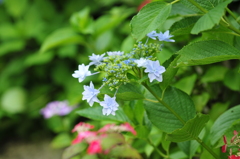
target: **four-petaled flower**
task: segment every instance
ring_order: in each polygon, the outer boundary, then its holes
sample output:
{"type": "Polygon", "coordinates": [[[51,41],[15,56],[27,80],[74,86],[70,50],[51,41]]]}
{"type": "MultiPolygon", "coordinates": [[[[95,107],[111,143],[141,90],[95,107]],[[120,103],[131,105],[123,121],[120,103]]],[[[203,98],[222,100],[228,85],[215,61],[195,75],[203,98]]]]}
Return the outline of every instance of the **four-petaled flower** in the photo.
{"type": "Polygon", "coordinates": [[[154,61],[148,60],[146,66],[145,72],[148,73],[148,77],[149,77],[151,83],[154,79],[155,79],[160,82],[162,82],[162,73],[165,72],[165,67],[161,66],[159,62],[160,61],[154,61]]]}
{"type": "Polygon", "coordinates": [[[88,102],[90,106],[92,106],[94,102],[99,102],[99,99],[97,97],[98,93],[100,93],[100,91],[96,89],[94,89],[94,86],[91,80],[90,85],[91,86],[85,86],[84,84],[84,92],[81,94],[83,94],[83,98],[81,99],[86,100],[88,101],[86,102],[88,102]]]}
{"type": "Polygon", "coordinates": [[[81,82],[87,77],[85,76],[89,76],[92,75],[90,71],[87,69],[89,69],[89,65],[86,66],[83,64],[78,66],[78,70],[74,71],[74,74],[71,75],[75,78],[78,78],[79,82],[81,82]]]}
{"type": "Polygon", "coordinates": [[[160,41],[173,42],[175,42],[175,40],[169,38],[173,37],[174,36],[169,34],[169,30],[167,30],[167,31],[163,33],[161,31],[158,35],[157,33],[157,36],[159,40],[160,41]]]}
{"type": "Polygon", "coordinates": [[[115,115],[115,111],[119,109],[118,108],[119,104],[116,102],[116,98],[115,96],[112,98],[109,96],[105,94],[104,99],[104,101],[100,102],[100,105],[103,106],[102,113],[103,111],[103,115],[107,115],[107,116],[111,114],[114,115],[115,115]]]}
{"type": "Polygon", "coordinates": [[[101,64],[104,58],[105,53],[101,55],[96,55],[93,53],[90,57],[89,55],[89,59],[92,61],[88,64],[91,65],[97,65],[101,64]]]}

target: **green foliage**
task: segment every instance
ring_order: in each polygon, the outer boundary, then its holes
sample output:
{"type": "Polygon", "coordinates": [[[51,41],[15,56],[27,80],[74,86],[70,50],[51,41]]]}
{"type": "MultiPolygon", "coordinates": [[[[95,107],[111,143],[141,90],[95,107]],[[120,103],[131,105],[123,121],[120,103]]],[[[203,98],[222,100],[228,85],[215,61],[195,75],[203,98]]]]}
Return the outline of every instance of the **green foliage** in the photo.
{"type": "Polygon", "coordinates": [[[133,37],[137,39],[137,41],[141,40],[142,39],[146,36],[146,34],[156,29],[165,22],[165,21],[170,13],[171,9],[171,4],[170,4],[163,2],[157,2],[159,1],[148,4],[146,7],[145,7],[135,16],[133,18],[131,22],[132,33],[133,37]]]}

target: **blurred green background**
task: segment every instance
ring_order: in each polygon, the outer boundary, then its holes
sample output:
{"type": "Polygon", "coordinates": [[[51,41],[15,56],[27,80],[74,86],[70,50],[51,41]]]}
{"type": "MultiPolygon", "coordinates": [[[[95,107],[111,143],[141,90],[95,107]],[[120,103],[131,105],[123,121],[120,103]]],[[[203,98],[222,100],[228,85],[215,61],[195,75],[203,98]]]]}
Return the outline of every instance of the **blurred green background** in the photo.
{"type": "Polygon", "coordinates": [[[47,120],[40,114],[40,110],[49,102],[59,100],[68,100],[72,106],[78,104],[77,110],[88,106],[89,105],[81,100],[82,96],[83,86],[91,81],[100,81],[94,77],[90,77],[80,84],[77,79],[72,78],[72,73],[77,69],[79,64],[83,63],[88,64],[89,61],[88,56],[93,53],[97,54],[101,54],[107,51],[130,50],[133,43],[130,33],[130,28],[129,23],[133,15],[137,14],[137,8],[143,0],[67,0],[0,0],[0,141],[2,146],[11,141],[39,141],[39,139],[50,138],[55,137],[51,145],[55,148],[60,148],[69,145],[72,139],[71,130],[76,123],[85,119],[80,117],[73,112],[63,118],[57,116],[47,120]]]}

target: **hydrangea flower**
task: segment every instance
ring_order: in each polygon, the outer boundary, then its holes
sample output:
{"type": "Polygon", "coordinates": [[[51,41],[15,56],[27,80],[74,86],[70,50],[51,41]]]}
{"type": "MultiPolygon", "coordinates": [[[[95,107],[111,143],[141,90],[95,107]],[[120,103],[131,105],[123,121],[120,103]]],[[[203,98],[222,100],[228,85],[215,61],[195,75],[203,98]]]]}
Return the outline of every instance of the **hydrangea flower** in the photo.
{"type": "Polygon", "coordinates": [[[117,56],[115,55],[121,56],[125,53],[124,52],[118,51],[114,51],[112,52],[107,52],[108,56],[117,56]]]}
{"type": "Polygon", "coordinates": [[[97,132],[103,133],[108,132],[119,132],[117,133],[125,131],[131,132],[133,135],[136,135],[136,132],[132,126],[128,123],[123,123],[125,124],[118,125],[112,124],[108,124],[106,125],[97,132]]]}
{"type": "Polygon", "coordinates": [[[81,94],[83,94],[83,98],[81,99],[86,100],[88,101],[86,102],[88,102],[90,106],[92,106],[94,102],[99,102],[99,99],[97,97],[98,93],[100,93],[100,91],[96,89],[94,89],[94,86],[91,80],[90,85],[91,86],[88,86],[84,85],[84,92],[81,94]]]}
{"type": "Polygon", "coordinates": [[[95,55],[94,53],[90,56],[89,57],[89,58],[92,62],[89,63],[89,65],[97,65],[101,64],[104,58],[105,54],[105,53],[101,55],[95,55]]]}
{"type": "Polygon", "coordinates": [[[80,143],[85,139],[90,139],[91,141],[91,138],[94,139],[96,138],[97,134],[96,132],[89,131],[86,131],[78,133],[77,137],[72,141],[72,144],[76,144],[80,143]]]}
{"type": "Polygon", "coordinates": [[[141,58],[138,60],[133,61],[136,63],[138,67],[146,67],[147,62],[148,60],[144,58],[141,58]]]}
{"type": "Polygon", "coordinates": [[[100,105],[104,107],[103,108],[102,111],[103,115],[107,115],[107,116],[111,114],[114,115],[115,115],[115,111],[119,109],[118,108],[119,104],[117,103],[115,99],[117,98],[115,96],[112,98],[109,96],[105,94],[104,99],[104,101],[100,102],[100,105]]]}
{"type": "Polygon", "coordinates": [[[159,35],[155,32],[157,31],[153,31],[149,33],[148,32],[147,36],[152,39],[156,40],[156,37],[159,35]]]}
{"type": "Polygon", "coordinates": [[[167,30],[167,31],[163,33],[161,31],[158,35],[157,33],[157,36],[159,40],[160,41],[173,42],[175,42],[175,40],[169,38],[173,37],[174,36],[169,34],[169,30],[167,30]]]}
{"type": "Polygon", "coordinates": [[[45,118],[50,118],[55,115],[63,116],[68,114],[75,108],[70,106],[69,106],[67,101],[54,101],[49,103],[48,103],[45,108],[41,109],[41,113],[44,117],[45,118]]]}
{"type": "Polygon", "coordinates": [[[148,60],[148,63],[147,61],[145,72],[148,73],[148,77],[149,77],[151,83],[154,79],[155,79],[160,82],[162,82],[162,73],[165,72],[165,67],[161,66],[159,62],[160,61],[154,61],[148,60]]]}
{"type": "Polygon", "coordinates": [[[92,154],[101,153],[102,151],[101,145],[101,141],[99,140],[95,140],[89,143],[89,148],[88,146],[87,152],[88,154],[92,154]]]}
{"type": "Polygon", "coordinates": [[[87,69],[89,69],[89,65],[86,66],[83,64],[78,66],[78,70],[74,71],[74,74],[71,75],[75,78],[78,78],[79,82],[81,82],[87,77],[85,76],[89,76],[92,75],[90,71],[87,69]]]}
{"type": "Polygon", "coordinates": [[[90,130],[88,129],[93,129],[94,127],[94,126],[87,123],[81,122],[77,124],[76,124],[72,131],[72,132],[76,132],[80,133],[86,131],[90,130]]]}

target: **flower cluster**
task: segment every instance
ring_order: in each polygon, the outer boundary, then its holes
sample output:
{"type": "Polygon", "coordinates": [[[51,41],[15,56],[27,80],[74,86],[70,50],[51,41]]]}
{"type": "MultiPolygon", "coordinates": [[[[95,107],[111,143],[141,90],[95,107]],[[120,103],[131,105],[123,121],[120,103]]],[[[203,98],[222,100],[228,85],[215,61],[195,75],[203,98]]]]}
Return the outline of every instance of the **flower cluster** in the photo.
{"type": "Polygon", "coordinates": [[[222,151],[223,153],[227,152],[227,148],[229,147],[230,148],[229,151],[230,156],[227,157],[230,159],[240,159],[240,136],[238,136],[238,132],[236,131],[234,131],[233,134],[234,136],[231,138],[230,143],[229,145],[228,145],[226,136],[223,136],[224,145],[222,147],[222,151]],[[236,153],[235,155],[232,153],[236,153]]]}
{"type": "MultiPolygon", "coordinates": [[[[115,111],[118,110],[119,105],[116,101],[116,95],[119,88],[122,85],[130,82],[130,79],[128,78],[128,74],[131,74],[139,79],[143,78],[144,74],[147,74],[150,82],[156,81],[161,82],[163,81],[162,74],[166,71],[165,67],[161,66],[159,62],[156,58],[156,54],[160,52],[162,46],[161,44],[151,43],[147,44],[147,41],[144,45],[142,42],[138,42],[134,47],[130,53],[125,53],[121,51],[115,51],[103,53],[102,55],[96,55],[93,53],[89,58],[91,62],[87,65],[81,64],[78,68],[72,75],[74,78],[78,78],[79,82],[81,82],[88,76],[100,73],[104,73],[104,76],[102,80],[103,84],[99,89],[95,89],[94,85],[91,80],[90,86],[84,85],[83,100],[87,100],[87,101],[91,107],[94,103],[94,102],[98,103],[103,107],[102,111],[103,115],[115,115],[115,111]],[[100,92],[100,90],[103,86],[107,86],[111,91],[115,91],[113,98],[106,94],[104,96],[104,101],[100,101],[97,96],[100,92]],[[94,66],[95,74],[89,71],[90,66],[94,66]]],[[[147,34],[148,38],[157,39],[157,37],[160,41],[175,42],[171,39],[172,35],[170,35],[168,30],[164,33],[156,33],[156,31],[153,31],[147,34]]]]}
{"type": "Polygon", "coordinates": [[[69,105],[67,101],[54,101],[49,103],[48,103],[45,108],[41,109],[41,113],[44,117],[45,118],[50,118],[55,115],[63,116],[68,114],[76,107],[70,106],[69,105]]]}
{"type": "MultiPolygon", "coordinates": [[[[89,145],[87,151],[88,154],[104,153],[105,154],[109,152],[109,150],[108,149],[104,149],[104,142],[103,140],[109,137],[109,134],[114,133],[119,133],[125,131],[131,132],[132,134],[136,135],[136,131],[131,126],[129,123],[122,124],[118,126],[114,124],[109,124],[105,126],[97,131],[91,131],[89,130],[94,128],[94,126],[83,122],[80,122],[80,123],[76,125],[72,131],[73,132],[77,132],[78,134],[76,138],[72,141],[72,144],[76,144],[84,142],[88,144],[89,145]]],[[[115,146],[114,144],[113,147],[115,146]]]]}

